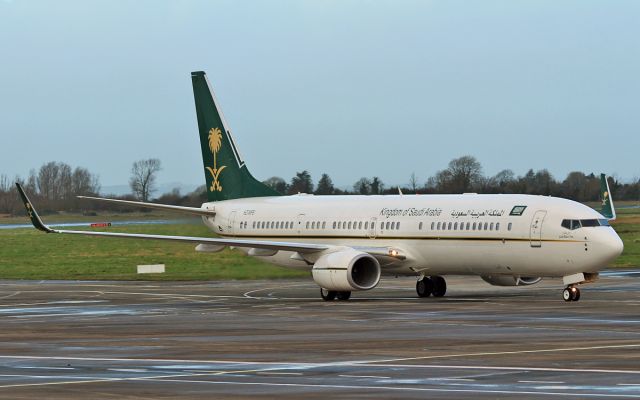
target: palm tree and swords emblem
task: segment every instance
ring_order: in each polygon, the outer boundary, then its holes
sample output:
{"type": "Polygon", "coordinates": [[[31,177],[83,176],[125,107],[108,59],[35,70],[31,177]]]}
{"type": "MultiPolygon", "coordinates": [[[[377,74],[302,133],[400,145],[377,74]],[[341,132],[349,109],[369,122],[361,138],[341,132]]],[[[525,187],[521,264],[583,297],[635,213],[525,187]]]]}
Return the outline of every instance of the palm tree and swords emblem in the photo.
{"type": "Polygon", "coordinates": [[[219,176],[222,171],[226,166],[217,167],[217,153],[220,151],[222,142],[222,133],[220,128],[211,128],[209,132],[208,139],[209,147],[214,157],[214,164],[213,168],[209,167],[204,167],[211,173],[213,181],[209,189],[211,192],[216,191],[222,192],[222,187],[219,181],[219,176]]]}

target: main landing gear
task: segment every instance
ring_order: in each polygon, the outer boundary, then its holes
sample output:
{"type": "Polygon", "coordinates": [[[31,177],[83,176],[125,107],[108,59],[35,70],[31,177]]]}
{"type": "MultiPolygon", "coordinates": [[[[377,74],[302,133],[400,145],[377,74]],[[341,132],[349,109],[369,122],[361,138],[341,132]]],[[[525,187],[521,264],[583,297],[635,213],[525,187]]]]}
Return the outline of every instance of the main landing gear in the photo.
{"type": "Polygon", "coordinates": [[[429,297],[431,294],[435,297],[441,297],[445,295],[446,291],[446,282],[444,278],[440,276],[432,276],[430,277],[423,277],[417,281],[416,286],[416,291],[419,297],[429,297]]]}
{"type": "Polygon", "coordinates": [[[320,291],[322,299],[326,301],[332,301],[336,299],[336,298],[340,301],[345,301],[350,299],[351,293],[350,291],[333,291],[322,288],[321,287],[320,291]]]}
{"type": "Polygon", "coordinates": [[[573,286],[568,286],[568,287],[564,289],[562,294],[563,298],[563,300],[567,302],[572,301],[578,301],[580,298],[580,291],[577,287],[573,286]]]}

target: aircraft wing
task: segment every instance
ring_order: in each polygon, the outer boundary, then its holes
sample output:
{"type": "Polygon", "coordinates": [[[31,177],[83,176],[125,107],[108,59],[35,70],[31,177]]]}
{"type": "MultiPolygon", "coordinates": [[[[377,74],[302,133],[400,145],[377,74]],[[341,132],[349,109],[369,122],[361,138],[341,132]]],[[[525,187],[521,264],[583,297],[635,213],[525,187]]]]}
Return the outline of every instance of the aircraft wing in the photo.
{"type": "MultiPolygon", "coordinates": [[[[207,244],[251,248],[290,251],[305,254],[345,247],[326,244],[274,241],[270,241],[243,239],[199,237],[124,233],[89,231],[65,230],[53,229],[44,223],[28,198],[21,185],[16,183],[18,191],[22,199],[30,219],[35,228],[44,232],[48,233],[71,234],[93,236],[140,239],[160,240],[201,244],[207,244]]],[[[370,254],[375,257],[389,257],[397,259],[406,259],[399,250],[386,247],[362,247],[354,246],[353,248],[370,254]]]]}
{"type": "Polygon", "coordinates": [[[204,216],[215,216],[215,212],[213,211],[200,208],[170,205],[135,201],[114,199],[85,196],[76,196],[77,198],[84,199],[94,200],[119,204],[123,204],[155,209],[178,212],[204,216]]]}

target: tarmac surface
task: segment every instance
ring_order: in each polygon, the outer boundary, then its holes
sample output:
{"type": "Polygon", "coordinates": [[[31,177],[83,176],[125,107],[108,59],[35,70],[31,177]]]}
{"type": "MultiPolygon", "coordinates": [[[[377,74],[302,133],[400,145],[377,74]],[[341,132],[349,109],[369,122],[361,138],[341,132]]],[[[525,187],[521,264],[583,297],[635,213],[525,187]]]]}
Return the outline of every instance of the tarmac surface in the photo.
{"type": "Polygon", "coordinates": [[[502,288],[489,286],[478,278],[451,277],[446,298],[416,298],[413,279],[385,279],[374,291],[355,293],[350,301],[322,302],[317,287],[309,280],[245,281],[206,283],[26,281],[0,281],[0,398],[94,399],[203,398],[288,398],[295,399],[448,398],[513,399],[536,398],[640,398],[640,271],[608,272],[596,283],[582,287],[582,300],[566,304],[561,298],[562,282],[549,279],[531,287],[502,288]]]}

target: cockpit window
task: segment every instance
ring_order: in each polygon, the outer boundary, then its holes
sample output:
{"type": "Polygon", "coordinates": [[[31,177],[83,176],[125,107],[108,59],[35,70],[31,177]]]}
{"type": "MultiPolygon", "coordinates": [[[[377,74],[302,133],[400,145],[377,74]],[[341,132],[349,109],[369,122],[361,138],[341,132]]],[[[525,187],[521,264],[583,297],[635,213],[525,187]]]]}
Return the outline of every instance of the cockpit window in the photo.
{"type": "Polygon", "coordinates": [[[581,223],[583,227],[587,227],[606,226],[610,226],[609,223],[607,219],[584,219],[586,220],[581,220],[581,223]]]}
{"type": "Polygon", "coordinates": [[[581,226],[580,221],[578,220],[572,220],[566,219],[562,221],[561,226],[565,228],[570,230],[574,230],[580,228],[581,226]]]}
{"type": "Polygon", "coordinates": [[[577,228],[584,227],[610,226],[607,219],[594,219],[572,220],[566,219],[562,221],[561,226],[567,229],[572,230],[579,229],[577,228]]]}

